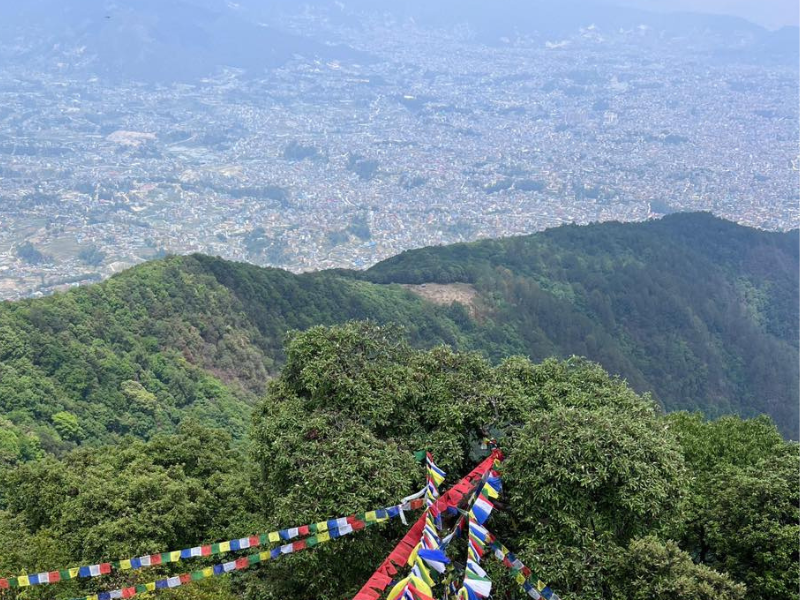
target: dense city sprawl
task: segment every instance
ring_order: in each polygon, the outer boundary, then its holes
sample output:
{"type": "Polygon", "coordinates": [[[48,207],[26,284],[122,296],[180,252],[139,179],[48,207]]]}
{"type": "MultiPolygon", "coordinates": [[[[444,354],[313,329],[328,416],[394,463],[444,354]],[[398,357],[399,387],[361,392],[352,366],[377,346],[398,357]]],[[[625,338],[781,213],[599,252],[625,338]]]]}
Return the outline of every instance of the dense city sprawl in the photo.
{"type": "MultiPolygon", "coordinates": [[[[511,40],[495,45],[480,44],[463,31],[441,32],[401,23],[337,29],[310,16],[283,23],[289,31],[321,30],[373,58],[360,62],[297,56],[282,67],[255,74],[228,68],[194,85],[110,84],[102,78],[76,78],[58,65],[39,71],[8,66],[0,70],[0,299],[33,296],[103,277],[163,253],[203,253],[299,271],[337,267],[362,268],[409,248],[529,233],[568,222],[637,221],[675,211],[702,210],[748,225],[779,231],[798,225],[797,67],[720,58],[680,41],[665,39],[647,27],[610,32],[587,26],[567,38],[548,41],[511,40]]],[[[80,60],[80,48],[64,52],[64,61],[80,60]]]]}

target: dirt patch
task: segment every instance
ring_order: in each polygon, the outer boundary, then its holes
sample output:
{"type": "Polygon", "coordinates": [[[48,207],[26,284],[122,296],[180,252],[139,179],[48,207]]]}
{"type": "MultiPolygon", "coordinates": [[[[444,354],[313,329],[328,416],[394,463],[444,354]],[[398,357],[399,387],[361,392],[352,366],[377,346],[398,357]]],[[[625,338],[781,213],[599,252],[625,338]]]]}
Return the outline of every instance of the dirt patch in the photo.
{"type": "Polygon", "coordinates": [[[405,288],[424,299],[439,305],[449,306],[455,302],[458,302],[466,308],[471,317],[476,318],[479,314],[479,295],[476,289],[470,284],[461,283],[447,284],[426,283],[418,285],[404,284],[400,284],[405,288]]]}

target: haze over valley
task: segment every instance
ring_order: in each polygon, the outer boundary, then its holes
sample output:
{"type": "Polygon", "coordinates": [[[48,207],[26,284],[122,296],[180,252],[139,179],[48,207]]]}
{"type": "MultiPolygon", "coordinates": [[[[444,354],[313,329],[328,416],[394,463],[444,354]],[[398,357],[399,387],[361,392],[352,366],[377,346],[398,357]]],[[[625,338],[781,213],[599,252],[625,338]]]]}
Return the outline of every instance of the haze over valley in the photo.
{"type": "Polygon", "coordinates": [[[204,253],[297,271],[366,267],[409,248],[530,233],[561,224],[612,220],[639,221],[677,211],[708,211],[739,223],[769,230],[786,230],[798,227],[797,78],[797,28],[770,31],[739,18],[705,15],[648,13],[637,9],[510,2],[504,12],[473,2],[429,7],[418,1],[376,9],[374,3],[260,3],[148,1],[35,2],[0,6],[0,297],[12,299],[92,281],[163,253],[204,253]]]}

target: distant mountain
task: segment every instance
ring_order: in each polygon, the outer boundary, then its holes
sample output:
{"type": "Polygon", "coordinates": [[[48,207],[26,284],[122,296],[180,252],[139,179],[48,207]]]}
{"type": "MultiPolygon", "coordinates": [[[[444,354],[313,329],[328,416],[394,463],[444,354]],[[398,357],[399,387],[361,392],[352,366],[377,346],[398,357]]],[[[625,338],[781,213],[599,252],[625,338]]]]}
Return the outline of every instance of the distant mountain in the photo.
{"type": "Polygon", "coordinates": [[[103,282],[48,298],[0,304],[0,435],[21,459],[36,445],[58,454],[77,444],[108,442],[128,434],[148,439],[156,430],[172,431],[187,416],[242,436],[247,429],[250,407],[283,362],[282,343],[286,331],[361,318],[405,325],[410,341],[421,348],[443,343],[462,349],[479,351],[494,359],[521,353],[538,361],[550,356],[584,355],[627,379],[636,391],[651,392],[666,409],[700,409],[710,416],[770,414],[787,437],[798,437],[798,232],[770,233],[742,227],[704,214],[676,214],[655,222],[560,227],[536,235],[409,251],[362,272],[332,271],[299,275],[204,256],[174,257],[141,265],[103,282]]]}
{"type": "MultiPolygon", "coordinates": [[[[306,0],[306,4],[329,10],[331,18],[374,12],[391,15],[399,19],[413,19],[416,23],[427,26],[449,28],[459,25],[468,25],[478,40],[491,43],[523,36],[544,39],[567,37],[593,25],[600,34],[611,34],[624,30],[636,30],[641,26],[649,28],[661,40],[672,38],[690,40],[712,46],[719,50],[749,50],[757,53],[769,45],[771,55],[794,56],[797,52],[791,33],[778,35],[743,18],[735,16],[686,12],[647,10],[648,2],[639,3],[641,8],[605,0],[442,0],[435,2],[420,0],[406,0],[402,2],[382,2],[374,0],[306,0]]],[[[269,3],[271,13],[280,9],[289,11],[295,3],[290,0],[275,0],[269,3]]],[[[259,10],[259,0],[241,0],[255,11],[259,10]]]]}
{"type": "Polygon", "coordinates": [[[5,60],[45,69],[58,69],[65,74],[78,76],[97,75],[109,80],[126,79],[162,83],[194,81],[223,67],[232,67],[259,74],[266,68],[279,66],[297,54],[302,56],[370,62],[371,56],[345,46],[324,44],[302,36],[283,32],[258,21],[234,3],[219,0],[71,0],[29,0],[25,2],[0,2],[0,43],[5,60]]]}
{"type": "Polygon", "coordinates": [[[335,42],[332,35],[313,38],[285,31],[276,26],[278,15],[301,12],[308,5],[322,10],[329,22],[359,28],[365,14],[379,14],[402,20],[410,18],[422,26],[449,28],[468,24],[477,41],[491,44],[502,43],[520,36],[549,40],[575,35],[592,24],[603,34],[635,30],[643,25],[653,30],[654,39],[692,40],[703,44],[718,59],[742,61],[776,61],[797,63],[797,28],[788,27],[773,33],[741,18],[687,13],[657,13],[601,2],[502,0],[442,0],[434,3],[418,0],[384,3],[367,0],[311,0],[301,3],[287,0],[226,2],[221,0],[28,0],[25,2],[0,2],[0,58],[8,64],[55,71],[70,77],[98,76],[108,81],[131,80],[153,83],[194,82],[227,66],[258,75],[268,68],[279,66],[296,55],[327,60],[343,60],[367,64],[375,59],[369,54],[335,42]]]}

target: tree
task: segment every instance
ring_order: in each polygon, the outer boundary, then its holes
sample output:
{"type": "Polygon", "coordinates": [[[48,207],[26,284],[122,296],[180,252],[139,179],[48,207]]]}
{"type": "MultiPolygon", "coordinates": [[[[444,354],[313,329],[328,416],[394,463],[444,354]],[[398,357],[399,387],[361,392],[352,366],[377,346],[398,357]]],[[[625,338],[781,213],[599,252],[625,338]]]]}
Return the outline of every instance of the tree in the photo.
{"type": "MultiPolygon", "coordinates": [[[[430,449],[454,482],[480,458],[479,441],[487,432],[502,439],[510,457],[505,465],[509,512],[493,523],[501,537],[519,545],[558,589],[583,599],[608,589],[612,557],[634,536],[650,534],[675,515],[683,493],[684,471],[676,441],[659,420],[652,400],[641,398],[593,364],[578,360],[535,365],[524,359],[512,359],[495,368],[478,355],[456,353],[442,346],[429,351],[411,350],[394,329],[358,322],[330,328],[316,327],[293,336],[287,344],[287,363],[255,415],[254,454],[260,469],[258,494],[263,500],[263,512],[282,524],[367,509],[396,501],[422,484],[422,472],[412,458],[415,450],[430,449]]],[[[340,599],[354,591],[390,547],[384,532],[369,532],[357,545],[332,547],[277,564],[267,587],[252,594],[340,599]],[[341,575],[334,585],[320,574],[341,575]]]]}
{"type": "Polygon", "coordinates": [[[79,441],[84,438],[84,433],[76,415],[66,411],[62,411],[53,415],[52,420],[56,430],[64,439],[72,441],[79,441]]]}
{"type": "Polygon", "coordinates": [[[622,600],[672,600],[676,598],[691,598],[697,600],[742,600],[745,595],[745,586],[734,582],[726,574],[721,574],[706,566],[693,563],[690,556],[681,550],[674,541],[662,542],[654,536],[644,538],[632,540],[628,548],[618,554],[612,562],[612,598],[622,600]]]}
{"type": "Polygon", "coordinates": [[[80,250],[78,257],[81,261],[90,266],[98,266],[103,263],[107,255],[100,248],[93,244],[80,250]]]}
{"type": "Polygon", "coordinates": [[[659,422],[652,404],[641,400],[638,410],[632,410],[623,403],[616,407],[613,396],[605,406],[584,406],[581,390],[576,389],[564,400],[548,409],[534,411],[508,447],[509,457],[506,465],[509,501],[512,518],[517,522],[516,543],[522,550],[523,559],[539,566],[541,574],[572,598],[605,597],[608,593],[610,561],[634,537],[657,532],[662,524],[676,518],[685,483],[683,462],[674,439],[659,422]]]}
{"type": "Polygon", "coordinates": [[[774,423],[766,417],[744,420],[737,417],[726,417],[707,423],[700,414],[676,413],[666,418],[671,430],[677,435],[692,476],[691,491],[687,499],[684,519],[675,532],[682,545],[697,561],[727,572],[748,586],[748,598],[782,599],[792,597],[800,585],[800,572],[797,540],[800,533],[800,493],[796,477],[800,469],[800,455],[797,444],[783,441],[774,423]]]}
{"type": "Polygon", "coordinates": [[[230,445],[230,436],[189,422],[183,425],[178,435],[159,435],[149,442],[134,442],[100,449],[82,448],[69,453],[61,460],[50,458],[24,464],[1,475],[0,508],[21,521],[21,531],[28,535],[48,535],[69,554],[70,560],[94,562],[195,545],[199,541],[260,529],[253,517],[246,470],[241,469],[243,458],[230,445]]]}
{"type": "Polygon", "coordinates": [[[32,242],[26,242],[16,247],[16,253],[19,258],[28,264],[35,265],[47,262],[51,259],[33,246],[32,242]]]}

